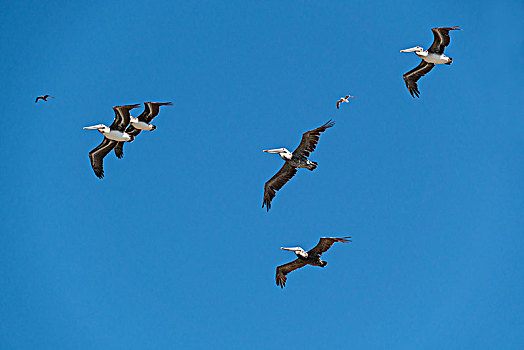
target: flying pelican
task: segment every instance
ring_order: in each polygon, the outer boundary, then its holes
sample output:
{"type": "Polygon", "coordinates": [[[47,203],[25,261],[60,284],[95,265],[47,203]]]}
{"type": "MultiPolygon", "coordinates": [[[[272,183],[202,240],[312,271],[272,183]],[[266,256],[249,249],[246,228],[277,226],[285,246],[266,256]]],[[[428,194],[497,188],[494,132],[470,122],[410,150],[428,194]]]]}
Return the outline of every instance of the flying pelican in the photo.
{"type": "Polygon", "coordinates": [[[355,96],[347,95],[345,97],[341,97],[337,102],[336,104],[337,108],[338,109],[339,109],[339,105],[342,103],[349,103],[349,98],[355,98],[355,96]]]}
{"type": "Polygon", "coordinates": [[[93,126],[85,127],[83,129],[93,129],[97,130],[105,136],[101,144],[91,151],[89,153],[89,157],[91,161],[91,165],[97,177],[101,179],[104,177],[103,162],[104,157],[116,146],[118,142],[131,142],[134,140],[134,136],[126,133],[125,131],[130,122],[130,110],[137,108],[139,104],[133,105],[114,106],[115,118],[112,124],[108,127],[103,124],[98,124],[93,126]]]}
{"type": "Polygon", "coordinates": [[[280,247],[284,250],[292,251],[297,255],[297,259],[286,264],[281,265],[276,268],[276,284],[282,288],[284,288],[287,279],[286,275],[295,270],[303,267],[309,264],[310,265],[323,267],[327,266],[327,262],[321,260],[322,253],[328,251],[332,245],[336,242],[346,243],[351,242],[350,237],[343,237],[339,238],[331,237],[322,237],[317,245],[313,248],[306,252],[300,247],[292,247],[290,248],[280,247]]]}
{"type": "Polygon", "coordinates": [[[314,151],[319,140],[320,134],[332,126],[336,123],[330,119],[327,123],[313,130],[304,133],[300,143],[293,153],[289,152],[286,148],[282,148],[267,150],[263,150],[263,152],[272,153],[278,153],[285,163],[279,171],[269,180],[265,184],[262,208],[266,206],[268,212],[271,207],[271,201],[275,196],[277,191],[281,189],[296,173],[298,168],[305,168],[312,171],[317,167],[317,162],[311,161],[307,159],[312,151],[314,151]]]}
{"type": "Polygon", "coordinates": [[[422,47],[418,46],[411,48],[402,50],[399,52],[413,52],[422,59],[421,63],[416,67],[403,75],[403,78],[408,89],[413,98],[418,97],[420,93],[418,89],[417,82],[420,78],[426,74],[437,64],[442,64],[451,65],[453,59],[444,55],[445,47],[449,45],[450,41],[449,31],[454,30],[460,30],[457,25],[453,27],[443,27],[431,28],[434,36],[434,40],[430,48],[425,52],[422,47]]]}
{"type": "Polygon", "coordinates": [[[54,98],[53,96],[46,94],[47,95],[39,96],[35,99],[35,103],[37,103],[40,99],[44,101],[47,101],[48,98],[54,98]]]}
{"type": "MultiPolygon", "coordinates": [[[[130,117],[130,124],[125,131],[126,133],[135,137],[143,130],[147,130],[152,131],[156,129],[155,125],[150,124],[153,119],[159,114],[160,106],[167,106],[173,104],[170,102],[161,103],[153,102],[145,102],[144,105],[145,107],[143,112],[136,118],[130,117]]],[[[124,142],[119,141],[114,149],[115,155],[119,158],[123,158],[123,152],[124,142]]]]}

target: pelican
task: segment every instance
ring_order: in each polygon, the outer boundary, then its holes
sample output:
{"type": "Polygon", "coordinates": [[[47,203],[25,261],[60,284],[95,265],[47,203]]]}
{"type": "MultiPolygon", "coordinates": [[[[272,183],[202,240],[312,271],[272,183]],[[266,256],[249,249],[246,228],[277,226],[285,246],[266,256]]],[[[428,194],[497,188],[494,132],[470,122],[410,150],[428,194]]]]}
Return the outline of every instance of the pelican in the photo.
{"type": "Polygon", "coordinates": [[[330,249],[331,246],[336,242],[346,243],[351,242],[350,237],[343,237],[339,238],[331,237],[322,237],[317,245],[313,248],[306,252],[300,247],[289,247],[291,248],[281,247],[284,250],[292,251],[297,255],[297,259],[286,264],[281,265],[276,268],[276,284],[282,288],[284,288],[287,279],[286,275],[295,270],[303,267],[309,264],[310,265],[324,267],[328,264],[326,261],[321,260],[322,254],[330,249]]]}
{"type": "Polygon", "coordinates": [[[47,103],[47,99],[50,98],[54,98],[53,96],[46,94],[47,95],[39,96],[35,99],[35,103],[36,103],[40,100],[46,101],[47,103]]]}
{"type": "Polygon", "coordinates": [[[134,136],[127,133],[125,131],[130,122],[130,110],[137,108],[139,104],[132,105],[114,106],[115,117],[113,123],[108,127],[103,124],[98,124],[93,126],[85,127],[83,129],[92,129],[97,130],[104,135],[104,139],[100,145],[88,153],[91,161],[91,165],[97,177],[101,179],[104,177],[103,162],[104,157],[116,146],[118,142],[131,142],[134,140],[134,136]]]}
{"type": "MultiPolygon", "coordinates": [[[[160,106],[169,106],[173,104],[170,102],[161,103],[153,102],[144,102],[144,111],[136,118],[130,117],[130,124],[125,131],[126,133],[135,137],[143,130],[152,131],[156,129],[155,125],[150,124],[155,117],[159,114],[160,106]]],[[[119,141],[114,149],[115,155],[119,158],[123,158],[123,150],[124,142],[119,141]]]]}
{"type": "Polygon", "coordinates": [[[425,51],[422,47],[418,46],[411,48],[402,50],[399,52],[413,52],[422,59],[421,63],[415,68],[404,74],[403,78],[408,89],[413,98],[418,97],[420,93],[418,89],[417,82],[420,78],[426,74],[437,64],[442,64],[451,65],[453,59],[444,55],[444,48],[449,45],[450,41],[449,31],[454,30],[460,30],[457,25],[453,27],[443,27],[431,28],[434,36],[434,40],[430,48],[425,51]]]}
{"type": "Polygon", "coordinates": [[[262,209],[265,205],[268,212],[271,207],[271,201],[275,196],[277,191],[281,189],[296,173],[298,168],[305,168],[311,171],[317,168],[317,162],[311,161],[307,158],[315,149],[321,133],[335,124],[336,123],[330,119],[327,123],[313,130],[304,133],[300,143],[293,153],[292,153],[285,148],[281,148],[268,150],[263,150],[263,152],[270,153],[277,153],[285,162],[281,169],[269,180],[265,184],[262,209]]]}
{"type": "Polygon", "coordinates": [[[349,103],[349,98],[355,98],[355,96],[347,95],[345,97],[341,97],[336,103],[337,109],[339,109],[339,105],[342,103],[349,103]]]}

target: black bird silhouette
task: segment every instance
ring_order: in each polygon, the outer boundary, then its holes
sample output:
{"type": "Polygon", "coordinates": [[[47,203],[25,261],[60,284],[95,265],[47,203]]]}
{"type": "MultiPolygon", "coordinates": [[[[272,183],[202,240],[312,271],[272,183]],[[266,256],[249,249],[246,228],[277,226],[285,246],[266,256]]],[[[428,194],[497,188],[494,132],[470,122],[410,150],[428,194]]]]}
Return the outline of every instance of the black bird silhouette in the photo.
{"type": "Polygon", "coordinates": [[[47,95],[39,96],[35,99],[35,103],[37,103],[40,99],[44,101],[47,101],[48,98],[54,98],[53,96],[46,94],[47,95]]]}

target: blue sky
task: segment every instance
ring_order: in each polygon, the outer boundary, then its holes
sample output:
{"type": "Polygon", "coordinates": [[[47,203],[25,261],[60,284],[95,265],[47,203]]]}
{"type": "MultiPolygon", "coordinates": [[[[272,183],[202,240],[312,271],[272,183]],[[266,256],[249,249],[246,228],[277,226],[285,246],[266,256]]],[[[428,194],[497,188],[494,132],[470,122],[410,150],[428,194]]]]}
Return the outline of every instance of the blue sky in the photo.
{"type": "Polygon", "coordinates": [[[3,131],[0,141],[2,196],[0,207],[0,347],[4,349],[229,349],[233,348],[280,349],[523,349],[524,343],[523,129],[522,102],[524,5],[518,1],[455,1],[355,2],[151,1],[31,2],[4,2],[0,16],[0,60],[3,131]],[[163,109],[155,121],[157,131],[142,134],[125,149],[125,159],[106,156],[104,181],[95,178],[87,154],[103,140],[99,132],[82,130],[82,126],[113,122],[112,106],[146,101],[173,101],[174,106],[163,109]],[[319,126],[332,117],[338,123],[324,134],[311,158],[320,164],[315,172],[301,170],[278,194],[269,213],[261,208],[264,183],[283,165],[279,156],[262,153],[263,148],[296,147],[303,132],[319,126]],[[417,45],[427,48],[433,40],[431,27],[460,25],[464,31],[454,32],[446,54],[454,59],[452,66],[439,66],[419,81],[421,99],[411,99],[401,76],[420,62],[414,54],[400,54],[399,50],[417,45]],[[290,275],[283,291],[274,282],[275,267],[295,258],[279,246],[313,247],[321,236],[353,236],[353,244],[334,246],[324,257],[329,263],[325,269],[306,267],[290,275]],[[358,97],[336,111],[335,101],[348,92],[358,97]],[[35,96],[47,93],[57,97],[47,103],[33,103],[35,96]]]}

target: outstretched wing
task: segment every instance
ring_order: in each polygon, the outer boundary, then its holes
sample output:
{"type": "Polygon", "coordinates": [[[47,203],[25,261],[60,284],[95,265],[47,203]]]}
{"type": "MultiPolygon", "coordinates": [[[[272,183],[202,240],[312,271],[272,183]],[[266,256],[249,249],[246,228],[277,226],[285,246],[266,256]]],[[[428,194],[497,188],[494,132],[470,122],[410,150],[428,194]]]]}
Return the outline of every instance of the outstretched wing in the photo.
{"type": "Polygon", "coordinates": [[[328,128],[332,127],[335,123],[334,121],[330,120],[320,127],[305,133],[303,135],[301,142],[297,148],[293,153],[295,155],[299,155],[308,157],[311,154],[309,153],[314,151],[319,140],[320,134],[328,128]]]}
{"type": "Polygon", "coordinates": [[[138,117],[139,121],[142,121],[147,123],[150,124],[155,117],[159,114],[160,106],[169,106],[173,104],[170,102],[161,103],[153,102],[145,102],[145,109],[143,113],[138,117]],[[150,111],[147,114],[146,111],[150,111]]]}
{"type": "Polygon", "coordinates": [[[308,256],[309,254],[314,255],[319,255],[319,257],[323,253],[329,250],[332,245],[336,242],[347,243],[347,242],[351,242],[350,237],[342,237],[338,238],[332,237],[324,237],[320,238],[319,243],[313,248],[308,251],[308,256]]]}
{"type": "Polygon", "coordinates": [[[339,106],[342,101],[343,100],[338,100],[336,104],[337,108],[338,110],[339,108],[339,106]]]}
{"type": "Polygon", "coordinates": [[[429,63],[423,60],[422,60],[420,64],[416,67],[403,75],[403,78],[408,89],[413,98],[418,97],[420,93],[418,89],[417,81],[431,70],[435,66],[433,63],[429,63]]]}
{"type": "Polygon", "coordinates": [[[125,132],[126,127],[130,124],[130,110],[137,108],[139,104],[129,105],[117,106],[113,107],[115,114],[115,118],[113,122],[110,126],[110,130],[117,130],[121,132],[125,132]]]}
{"type": "Polygon", "coordinates": [[[37,104],[38,100],[42,99],[43,101],[43,97],[42,96],[38,96],[35,100],[35,104],[36,102],[37,104]]]}
{"type": "Polygon", "coordinates": [[[431,28],[434,36],[434,40],[428,51],[429,52],[441,55],[444,53],[445,47],[449,45],[450,41],[449,31],[454,30],[462,30],[457,28],[460,26],[455,26],[453,27],[443,27],[431,28]]]}
{"type": "Polygon", "coordinates": [[[282,288],[284,288],[287,279],[286,275],[291,272],[295,270],[303,267],[307,265],[306,263],[299,259],[297,259],[293,261],[286,264],[281,265],[276,268],[276,284],[282,288]]]}
{"type": "Polygon", "coordinates": [[[265,184],[263,202],[262,209],[265,205],[268,212],[271,207],[271,203],[272,199],[276,196],[276,191],[280,190],[296,173],[297,169],[293,167],[286,162],[278,172],[269,180],[265,184]]]}
{"type": "Polygon", "coordinates": [[[96,176],[101,179],[104,177],[103,162],[104,157],[114,148],[118,141],[110,140],[104,137],[104,139],[101,144],[91,151],[89,152],[89,156],[93,170],[96,176]]]}

